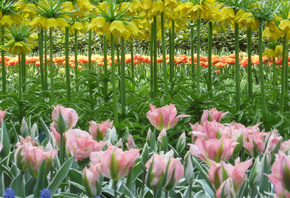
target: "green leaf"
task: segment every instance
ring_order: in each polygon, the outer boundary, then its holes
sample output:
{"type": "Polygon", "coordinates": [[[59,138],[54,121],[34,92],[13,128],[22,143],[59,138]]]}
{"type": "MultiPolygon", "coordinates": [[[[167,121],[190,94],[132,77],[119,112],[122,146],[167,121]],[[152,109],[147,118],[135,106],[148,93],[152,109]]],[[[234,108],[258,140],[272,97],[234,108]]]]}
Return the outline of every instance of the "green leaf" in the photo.
{"type": "Polygon", "coordinates": [[[14,191],[16,196],[23,197],[25,197],[25,179],[24,181],[23,176],[24,172],[19,172],[19,173],[12,181],[10,185],[10,189],[11,187],[14,191]]]}
{"type": "Polygon", "coordinates": [[[215,193],[212,188],[210,183],[209,185],[206,180],[202,179],[200,180],[194,180],[199,183],[200,183],[205,191],[209,196],[213,198],[215,197],[215,193]]]}
{"type": "MultiPolygon", "coordinates": [[[[8,156],[10,152],[10,139],[7,131],[6,126],[3,120],[2,119],[1,135],[0,143],[1,142],[3,146],[3,147],[0,153],[0,156],[2,159],[8,156]]],[[[7,162],[8,164],[8,161],[7,162]]]]}
{"type": "Polygon", "coordinates": [[[74,159],[73,155],[72,157],[69,158],[61,167],[56,174],[53,180],[49,185],[47,189],[51,190],[51,194],[54,194],[59,187],[62,182],[67,176],[74,159]]]}
{"type": "Polygon", "coordinates": [[[40,190],[44,190],[42,189],[46,188],[47,184],[47,175],[45,174],[46,170],[46,159],[44,159],[39,169],[38,176],[35,186],[33,191],[34,197],[39,197],[40,195],[40,190]]]}

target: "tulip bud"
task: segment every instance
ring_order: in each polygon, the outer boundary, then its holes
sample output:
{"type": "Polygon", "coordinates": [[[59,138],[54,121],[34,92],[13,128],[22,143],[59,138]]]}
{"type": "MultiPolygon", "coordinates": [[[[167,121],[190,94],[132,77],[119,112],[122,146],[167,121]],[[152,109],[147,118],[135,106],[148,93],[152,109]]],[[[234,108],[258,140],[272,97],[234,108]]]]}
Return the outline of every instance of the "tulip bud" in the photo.
{"type": "Polygon", "coordinates": [[[186,139],[185,132],[183,132],[179,138],[178,138],[176,146],[176,151],[179,153],[177,154],[181,154],[185,147],[186,143],[186,139]]]}
{"type": "Polygon", "coordinates": [[[146,141],[149,145],[150,144],[152,136],[152,132],[150,128],[149,129],[147,133],[146,141]]]}
{"type": "Polygon", "coordinates": [[[194,176],[193,167],[191,154],[188,151],[185,157],[184,172],[184,176],[186,180],[189,185],[192,185],[194,181],[194,176]]]}
{"type": "Polygon", "coordinates": [[[118,138],[118,136],[116,132],[116,128],[114,127],[110,128],[109,127],[105,138],[106,141],[107,139],[108,143],[113,145],[117,142],[118,138]]]}
{"type": "Polygon", "coordinates": [[[21,124],[20,130],[20,134],[24,137],[26,137],[28,134],[29,133],[28,128],[27,122],[25,118],[23,118],[21,124]]]}
{"type": "Polygon", "coordinates": [[[121,137],[118,142],[116,144],[117,147],[121,149],[123,149],[123,143],[121,137]]]}
{"type": "Polygon", "coordinates": [[[165,129],[161,131],[158,137],[159,138],[157,138],[161,145],[161,151],[162,149],[165,153],[167,150],[168,144],[168,140],[166,132],[166,131],[165,129]]]}
{"type": "Polygon", "coordinates": [[[145,167],[145,165],[149,159],[149,148],[147,143],[145,143],[145,147],[144,145],[141,158],[141,164],[144,169],[145,167]]]}
{"type": "Polygon", "coordinates": [[[266,155],[264,155],[262,159],[258,158],[256,158],[255,162],[250,172],[249,179],[249,184],[251,189],[255,189],[257,185],[259,185],[262,179],[264,166],[264,161],[267,160],[266,155]]]}
{"type": "Polygon", "coordinates": [[[83,176],[83,182],[86,189],[86,192],[89,197],[95,197],[95,196],[100,194],[101,192],[102,185],[101,166],[100,164],[94,164],[96,165],[90,164],[90,168],[85,167],[83,171],[82,178],[83,176]]]}
{"type": "Polygon", "coordinates": [[[0,142],[0,153],[1,151],[3,147],[3,146],[0,142]]]}
{"type": "Polygon", "coordinates": [[[35,122],[32,126],[31,131],[31,137],[35,138],[36,137],[39,135],[38,128],[36,123],[35,122]]]}
{"type": "Polygon", "coordinates": [[[137,149],[137,146],[136,146],[133,138],[132,135],[129,135],[128,139],[127,140],[126,147],[127,145],[128,150],[133,149],[137,149]]]}
{"type": "Polygon", "coordinates": [[[220,187],[216,193],[217,197],[220,198],[228,197],[232,198],[236,198],[237,196],[235,191],[234,186],[232,179],[228,178],[230,179],[228,179],[222,183],[221,187],[220,187]]]}
{"type": "Polygon", "coordinates": [[[4,120],[6,114],[6,110],[2,111],[1,109],[0,112],[0,126],[2,126],[2,120],[4,120]]]}

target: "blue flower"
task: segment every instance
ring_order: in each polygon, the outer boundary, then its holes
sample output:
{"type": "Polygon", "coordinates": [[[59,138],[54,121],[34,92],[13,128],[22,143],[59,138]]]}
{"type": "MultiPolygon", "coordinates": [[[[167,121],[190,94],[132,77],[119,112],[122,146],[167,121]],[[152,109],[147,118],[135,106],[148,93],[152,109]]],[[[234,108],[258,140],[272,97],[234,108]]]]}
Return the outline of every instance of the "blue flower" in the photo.
{"type": "Polygon", "coordinates": [[[101,196],[97,196],[94,198],[103,198],[101,196]]]}
{"type": "Polygon", "coordinates": [[[12,188],[6,188],[6,190],[4,194],[4,198],[15,198],[15,194],[12,188]]]}
{"type": "Polygon", "coordinates": [[[51,194],[50,190],[46,189],[44,189],[40,191],[41,195],[40,194],[40,198],[51,198],[51,194]]]}

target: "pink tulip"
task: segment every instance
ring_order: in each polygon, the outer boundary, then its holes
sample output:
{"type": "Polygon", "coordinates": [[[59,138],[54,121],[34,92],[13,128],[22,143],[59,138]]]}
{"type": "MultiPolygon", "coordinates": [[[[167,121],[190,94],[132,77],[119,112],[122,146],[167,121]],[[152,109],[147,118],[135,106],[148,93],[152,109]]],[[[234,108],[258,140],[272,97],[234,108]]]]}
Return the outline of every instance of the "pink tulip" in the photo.
{"type": "Polygon", "coordinates": [[[203,124],[204,128],[204,132],[207,137],[207,139],[213,139],[218,138],[220,129],[224,127],[223,125],[215,121],[212,122],[206,121],[203,124]]]}
{"type": "Polygon", "coordinates": [[[123,151],[119,148],[115,146],[111,145],[108,145],[108,147],[106,151],[93,152],[90,154],[90,159],[93,164],[96,164],[101,163],[101,167],[102,173],[103,176],[113,180],[116,181],[125,177],[129,174],[130,168],[135,165],[135,160],[139,157],[139,153],[140,149],[132,149],[128,151],[123,151]]]}
{"type": "Polygon", "coordinates": [[[21,142],[16,143],[16,147],[17,147],[14,154],[14,160],[18,168],[22,171],[26,171],[28,167],[27,158],[27,151],[34,146],[32,144],[29,140],[29,142],[25,142],[21,143],[21,142]]]}
{"type": "Polygon", "coordinates": [[[222,161],[221,163],[217,163],[213,161],[210,161],[209,176],[209,181],[214,184],[215,189],[218,190],[224,181],[230,178],[232,179],[236,193],[237,193],[247,178],[246,170],[252,165],[252,159],[248,160],[244,162],[239,162],[241,161],[238,157],[235,161],[235,166],[231,165],[233,164],[228,164],[222,161]]]}
{"type": "Polygon", "coordinates": [[[213,121],[220,122],[221,120],[227,113],[223,113],[223,111],[217,111],[217,109],[215,108],[210,109],[212,110],[204,110],[204,112],[201,118],[201,125],[203,125],[205,121],[213,121]]]}
{"type": "Polygon", "coordinates": [[[54,123],[54,126],[58,132],[62,134],[63,133],[73,128],[76,124],[78,119],[78,115],[75,110],[70,108],[66,108],[62,106],[57,105],[54,109],[52,113],[52,119],[54,123]]]}
{"type": "Polygon", "coordinates": [[[44,159],[46,159],[46,174],[48,173],[50,169],[52,164],[52,160],[54,159],[58,152],[57,150],[45,151],[44,151],[42,147],[32,147],[26,150],[27,157],[28,169],[31,175],[35,178],[37,178],[39,169],[44,159]]]}
{"type": "Polygon", "coordinates": [[[176,106],[172,104],[164,106],[160,108],[157,108],[153,105],[149,103],[150,109],[151,110],[147,112],[147,117],[153,126],[160,130],[160,131],[164,129],[168,130],[169,129],[176,125],[179,120],[180,117],[189,117],[189,115],[182,114],[176,117],[177,113],[177,111],[175,107],[176,106]]]}
{"type": "Polygon", "coordinates": [[[231,156],[235,147],[238,143],[233,139],[214,139],[206,140],[203,138],[198,138],[195,143],[196,144],[187,144],[190,145],[190,150],[191,154],[199,158],[205,162],[209,163],[209,160],[213,160],[217,162],[223,161],[227,161],[231,156]]]}
{"type": "Polygon", "coordinates": [[[273,130],[270,132],[266,133],[266,138],[264,139],[268,140],[268,142],[266,150],[267,153],[271,153],[275,151],[276,150],[280,150],[280,143],[281,143],[283,138],[280,136],[278,136],[278,132],[277,130],[273,130]]]}
{"type": "Polygon", "coordinates": [[[0,142],[0,154],[1,152],[1,151],[3,147],[3,146],[0,142]]]}
{"type": "Polygon", "coordinates": [[[282,151],[287,155],[289,152],[290,154],[290,140],[288,140],[281,143],[280,151],[281,150],[282,151]]]}
{"type": "Polygon", "coordinates": [[[263,133],[257,133],[253,134],[249,134],[246,140],[243,144],[243,147],[246,148],[251,156],[255,157],[263,152],[264,148],[265,148],[265,144],[264,140],[265,138],[265,134],[263,133]]]}
{"type": "Polygon", "coordinates": [[[220,187],[217,191],[216,194],[217,198],[228,198],[237,197],[234,187],[233,180],[230,178],[227,179],[227,180],[222,183],[220,187]]]}
{"type": "Polygon", "coordinates": [[[55,127],[54,126],[55,123],[53,121],[50,126],[50,131],[51,129],[52,134],[51,134],[55,145],[58,147],[60,146],[61,136],[57,131],[55,127]]]}
{"type": "Polygon", "coordinates": [[[98,141],[103,140],[106,135],[108,129],[112,129],[113,127],[113,121],[111,122],[110,123],[109,120],[105,121],[99,124],[99,123],[94,122],[94,121],[88,123],[90,124],[89,131],[93,138],[97,140],[98,141]]]}
{"type": "Polygon", "coordinates": [[[170,151],[163,157],[160,156],[154,153],[150,160],[145,164],[145,166],[148,171],[146,179],[146,182],[149,187],[154,190],[161,184],[164,183],[163,190],[167,191],[167,192],[173,189],[177,184],[180,179],[183,178],[184,174],[184,168],[180,161],[180,159],[174,158],[173,157],[173,153],[174,152],[170,151]],[[166,175],[167,172],[167,177],[166,175]]]}
{"type": "Polygon", "coordinates": [[[6,113],[7,109],[3,111],[1,109],[0,112],[0,126],[2,126],[2,120],[4,120],[6,113]]]}
{"type": "Polygon", "coordinates": [[[277,197],[290,197],[290,188],[289,183],[286,182],[290,180],[290,160],[284,153],[278,152],[280,153],[276,155],[276,158],[271,170],[273,172],[269,175],[266,175],[270,180],[273,184],[275,188],[276,196],[277,197]]]}
{"type": "Polygon", "coordinates": [[[32,145],[33,146],[37,146],[38,145],[37,142],[36,142],[29,136],[28,135],[25,139],[21,136],[19,136],[21,146],[22,145],[25,143],[26,143],[30,142],[32,145]]]}
{"type": "Polygon", "coordinates": [[[90,168],[85,167],[83,171],[82,176],[86,190],[86,191],[89,195],[90,196],[94,197],[100,194],[100,190],[102,185],[101,176],[101,165],[99,164],[95,164],[94,166],[91,162],[90,167],[90,168]]]}
{"type": "Polygon", "coordinates": [[[74,152],[75,153],[71,153],[74,151],[70,150],[71,155],[74,155],[75,157],[75,161],[80,161],[85,159],[89,157],[90,153],[93,152],[99,151],[108,143],[103,141],[97,142],[91,138],[87,137],[83,137],[75,139],[76,143],[77,143],[77,147],[74,152]]]}
{"type": "Polygon", "coordinates": [[[126,145],[129,150],[132,149],[137,149],[137,146],[136,148],[135,142],[132,136],[133,135],[129,135],[129,137],[128,137],[126,145]]]}

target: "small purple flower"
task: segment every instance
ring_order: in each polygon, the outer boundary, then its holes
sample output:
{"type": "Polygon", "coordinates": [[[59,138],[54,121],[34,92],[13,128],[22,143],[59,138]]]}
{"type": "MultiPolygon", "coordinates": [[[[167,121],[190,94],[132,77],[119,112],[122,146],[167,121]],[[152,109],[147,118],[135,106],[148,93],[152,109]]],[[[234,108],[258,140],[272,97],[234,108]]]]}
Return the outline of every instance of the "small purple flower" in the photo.
{"type": "Polygon", "coordinates": [[[94,198],[103,198],[101,196],[97,196],[94,198]]]}
{"type": "Polygon", "coordinates": [[[6,188],[6,191],[4,193],[4,198],[15,198],[15,194],[12,188],[6,188]]]}
{"type": "Polygon", "coordinates": [[[51,194],[50,190],[46,189],[44,189],[40,191],[41,195],[40,194],[40,198],[51,198],[51,194]]]}

